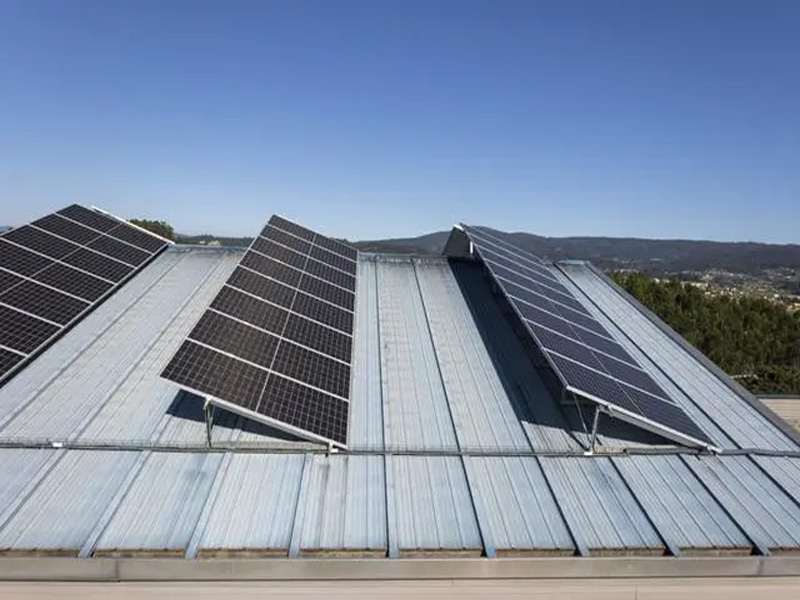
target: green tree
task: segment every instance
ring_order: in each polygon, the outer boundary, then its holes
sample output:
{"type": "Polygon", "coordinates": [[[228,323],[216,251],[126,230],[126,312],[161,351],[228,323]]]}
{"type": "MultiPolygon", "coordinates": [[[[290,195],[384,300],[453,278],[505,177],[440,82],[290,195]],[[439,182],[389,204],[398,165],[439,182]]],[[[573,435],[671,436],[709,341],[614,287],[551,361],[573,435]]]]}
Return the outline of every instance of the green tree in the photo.
{"type": "Polygon", "coordinates": [[[154,233],[170,240],[175,240],[175,234],[172,226],[162,220],[136,219],[130,219],[130,223],[138,226],[154,233]]]}
{"type": "Polygon", "coordinates": [[[800,313],[791,313],[782,306],[763,298],[749,297],[735,298],[725,295],[713,296],[692,285],[675,281],[657,281],[637,272],[613,272],[609,273],[613,279],[713,361],[755,393],[800,393],[800,313]]]}

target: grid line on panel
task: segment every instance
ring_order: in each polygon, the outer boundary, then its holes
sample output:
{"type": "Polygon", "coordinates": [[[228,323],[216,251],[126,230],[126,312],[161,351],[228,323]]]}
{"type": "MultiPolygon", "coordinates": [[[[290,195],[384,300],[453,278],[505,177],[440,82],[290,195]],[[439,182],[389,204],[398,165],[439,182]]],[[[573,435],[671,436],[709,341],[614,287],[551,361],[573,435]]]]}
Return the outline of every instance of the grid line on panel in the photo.
{"type": "Polygon", "coordinates": [[[25,354],[29,354],[34,351],[57,332],[60,328],[54,324],[48,323],[33,316],[18,311],[11,307],[0,305],[0,345],[16,350],[25,354]]]}
{"type": "Polygon", "coordinates": [[[0,302],[63,325],[67,324],[89,307],[89,303],[67,295],[29,280],[27,280],[0,295],[0,302]]]}

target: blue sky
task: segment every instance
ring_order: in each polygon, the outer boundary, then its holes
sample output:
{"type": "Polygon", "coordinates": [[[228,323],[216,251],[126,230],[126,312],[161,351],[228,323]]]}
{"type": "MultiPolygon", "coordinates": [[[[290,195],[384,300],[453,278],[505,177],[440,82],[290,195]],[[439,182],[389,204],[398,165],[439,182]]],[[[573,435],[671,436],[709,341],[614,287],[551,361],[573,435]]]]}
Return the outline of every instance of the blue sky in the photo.
{"type": "Polygon", "coordinates": [[[135,1],[1,0],[0,19],[0,223],[19,224],[71,202],[94,204],[123,215],[167,219],[181,232],[251,235],[276,211],[326,233],[355,239],[409,236],[446,228],[459,220],[551,236],[593,235],[799,242],[800,219],[800,2],[674,1],[421,1],[135,1]]]}

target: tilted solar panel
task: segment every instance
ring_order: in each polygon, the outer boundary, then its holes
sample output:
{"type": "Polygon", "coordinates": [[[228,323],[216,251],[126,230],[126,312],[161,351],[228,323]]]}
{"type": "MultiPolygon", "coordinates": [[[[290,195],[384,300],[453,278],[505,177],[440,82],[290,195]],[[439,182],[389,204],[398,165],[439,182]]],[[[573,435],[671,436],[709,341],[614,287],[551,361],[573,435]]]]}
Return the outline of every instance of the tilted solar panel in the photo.
{"type": "Polygon", "coordinates": [[[66,329],[80,320],[169,244],[166,240],[143,231],[126,222],[101,212],[76,205],[72,205],[31,223],[0,234],[0,386],[66,329]],[[120,256],[135,257],[133,261],[125,262],[120,256]]]}
{"type": "Polygon", "coordinates": [[[354,304],[356,284],[357,251],[344,243],[331,239],[274,215],[252,244],[197,324],[162,372],[162,376],[206,397],[210,403],[309,439],[346,447],[349,406],[354,304]]]}
{"type": "Polygon", "coordinates": [[[707,436],[641,366],[614,338],[558,278],[546,262],[514,243],[508,235],[484,227],[460,226],[452,235],[463,235],[470,244],[472,254],[482,262],[510,304],[537,347],[541,350],[566,390],[596,403],[613,415],[683,443],[704,446],[712,444],[707,436]]]}

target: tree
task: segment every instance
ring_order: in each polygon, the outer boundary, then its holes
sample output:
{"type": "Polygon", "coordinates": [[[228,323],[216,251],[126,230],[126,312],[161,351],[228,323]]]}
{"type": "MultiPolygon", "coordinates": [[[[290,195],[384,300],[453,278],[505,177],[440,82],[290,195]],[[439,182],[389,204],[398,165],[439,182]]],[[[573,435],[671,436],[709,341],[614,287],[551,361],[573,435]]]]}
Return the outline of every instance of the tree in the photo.
{"type": "Polygon", "coordinates": [[[175,234],[172,226],[162,220],[136,219],[130,219],[130,223],[138,226],[154,233],[170,240],[175,240],[175,234]]]}
{"type": "Polygon", "coordinates": [[[754,393],[800,393],[800,312],[791,313],[782,306],[763,298],[751,297],[732,297],[725,295],[710,296],[693,285],[676,281],[656,281],[639,272],[613,272],[609,273],[613,279],[724,370],[734,376],[754,393]]]}

